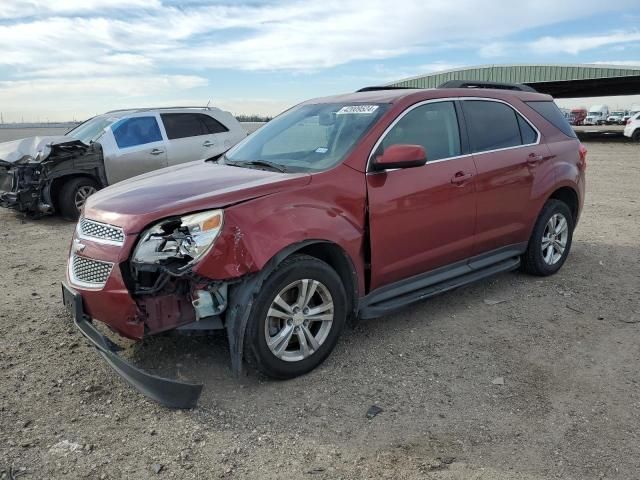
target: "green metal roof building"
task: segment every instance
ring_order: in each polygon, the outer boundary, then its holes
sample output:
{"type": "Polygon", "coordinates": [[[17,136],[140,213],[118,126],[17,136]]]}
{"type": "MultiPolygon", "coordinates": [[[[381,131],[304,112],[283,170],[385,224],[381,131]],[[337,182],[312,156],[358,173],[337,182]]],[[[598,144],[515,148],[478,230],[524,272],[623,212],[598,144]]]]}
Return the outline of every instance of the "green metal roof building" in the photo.
{"type": "Polygon", "coordinates": [[[439,72],[392,82],[391,86],[415,88],[434,88],[449,80],[486,81],[526,84],[541,92],[550,94],[557,98],[567,98],[640,94],[640,66],[624,66],[591,64],[575,65],[523,65],[488,65],[464,68],[439,72]]]}

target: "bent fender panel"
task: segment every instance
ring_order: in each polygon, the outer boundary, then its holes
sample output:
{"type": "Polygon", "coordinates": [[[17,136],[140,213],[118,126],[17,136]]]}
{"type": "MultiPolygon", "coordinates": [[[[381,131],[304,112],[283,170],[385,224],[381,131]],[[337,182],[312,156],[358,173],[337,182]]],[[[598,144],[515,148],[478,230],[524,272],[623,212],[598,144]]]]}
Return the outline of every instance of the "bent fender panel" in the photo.
{"type": "Polygon", "coordinates": [[[363,174],[344,165],[330,171],[315,175],[310,185],[262,197],[226,209],[223,230],[213,249],[194,269],[196,274],[213,279],[226,280],[262,270],[269,261],[288,247],[310,240],[331,242],[339,246],[348,256],[358,275],[358,294],[364,295],[364,267],[365,209],[366,195],[363,174]]]}

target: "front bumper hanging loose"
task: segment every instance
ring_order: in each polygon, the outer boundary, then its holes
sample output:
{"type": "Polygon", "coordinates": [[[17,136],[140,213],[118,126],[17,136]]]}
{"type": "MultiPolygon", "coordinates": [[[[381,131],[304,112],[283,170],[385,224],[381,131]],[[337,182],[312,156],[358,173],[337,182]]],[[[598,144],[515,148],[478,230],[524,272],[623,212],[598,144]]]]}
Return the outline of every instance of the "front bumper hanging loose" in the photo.
{"type": "Polygon", "coordinates": [[[71,314],[75,325],[80,331],[98,351],[108,364],[127,382],[143,394],[165,406],[172,408],[192,408],[196,406],[202,390],[203,385],[182,382],[153,375],[135,367],[126,361],[117,354],[117,346],[106,337],[98,331],[84,311],[81,295],[63,282],[62,291],[63,302],[71,314]]]}

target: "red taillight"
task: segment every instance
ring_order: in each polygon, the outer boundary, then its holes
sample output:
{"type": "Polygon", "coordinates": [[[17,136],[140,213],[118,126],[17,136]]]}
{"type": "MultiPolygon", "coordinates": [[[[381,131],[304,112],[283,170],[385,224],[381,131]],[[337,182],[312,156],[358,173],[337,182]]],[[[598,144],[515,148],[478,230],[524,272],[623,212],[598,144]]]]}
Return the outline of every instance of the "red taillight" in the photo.
{"type": "Polygon", "coordinates": [[[627,125],[631,123],[631,119],[627,119],[626,123],[627,125]]]}
{"type": "Polygon", "coordinates": [[[580,163],[583,169],[586,169],[586,157],[588,152],[585,146],[581,143],[580,142],[579,149],[579,153],[580,163]]]}

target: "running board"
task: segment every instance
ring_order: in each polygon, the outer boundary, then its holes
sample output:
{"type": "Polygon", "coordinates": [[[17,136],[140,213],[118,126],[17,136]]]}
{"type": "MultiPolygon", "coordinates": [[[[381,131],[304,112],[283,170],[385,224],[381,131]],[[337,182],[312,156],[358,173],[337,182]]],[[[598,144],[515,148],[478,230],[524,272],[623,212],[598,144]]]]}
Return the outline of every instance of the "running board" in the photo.
{"type": "MultiPolygon", "coordinates": [[[[381,294],[373,292],[362,300],[359,310],[359,318],[364,319],[375,318],[392,313],[404,307],[439,294],[477,281],[500,273],[515,270],[520,266],[520,257],[513,257],[474,270],[468,266],[464,269],[464,273],[424,286],[419,286],[414,290],[389,298],[388,294],[381,294]]],[[[460,273],[461,269],[455,268],[452,272],[460,273]]],[[[409,285],[405,284],[403,290],[408,290],[409,285]]]]}

